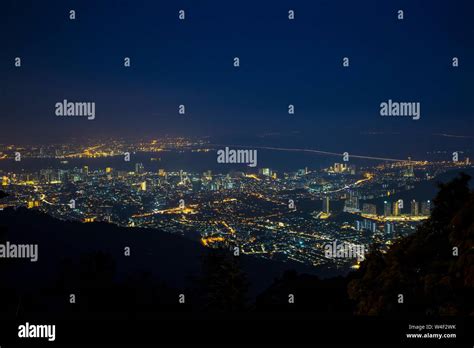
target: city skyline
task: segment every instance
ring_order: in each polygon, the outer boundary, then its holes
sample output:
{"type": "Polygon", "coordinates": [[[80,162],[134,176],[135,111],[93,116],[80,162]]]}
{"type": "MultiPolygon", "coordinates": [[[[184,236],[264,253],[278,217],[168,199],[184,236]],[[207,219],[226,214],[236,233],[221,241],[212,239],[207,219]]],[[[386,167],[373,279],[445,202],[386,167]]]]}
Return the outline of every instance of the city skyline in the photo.
{"type": "Polygon", "coordinates": [[[166,137],[161,139],[115,140],[103,140],[99,142],[41,146],[35,145],[19,148],[11,145],[0,147],[0,169],[2,188],[11,195],[4,200],[2,207],[37,209],[62,220],[80,221],[85,223],[106,222],[125,227],[145,227],[183,236],[196,241],[207,247],[218,247],[227,244],[237,246],[241,253],[265,258],[299,262],[306,265],[330,268],[337,272],[347,272],[349,267],[356,268],[375,242],[388,248],[398,239],[411,234],[415,228],[429,217],[435,186],[426,192],[418,188],[441,177],[444,173],[473,170],[470,160],[465,154],[451,160],[416,161],[302,150],[307,156],[304,168],[276,168],[264,158],[274,151],[281,162],[283,155],[293,156],[296,149],[261,147],[246,151],[260,152],[258,165],[250,166],[244,163],[219,163],[219,146],[212,144],[205,138],[166,137]],[[352,257],[326,257],[325,248],[334,243],[352,257]],[[317,156],[318,161],[308,166],[310,156],[317,156]],[[199,167],[192,167],[194,162],[199,163],[199,167]]]}

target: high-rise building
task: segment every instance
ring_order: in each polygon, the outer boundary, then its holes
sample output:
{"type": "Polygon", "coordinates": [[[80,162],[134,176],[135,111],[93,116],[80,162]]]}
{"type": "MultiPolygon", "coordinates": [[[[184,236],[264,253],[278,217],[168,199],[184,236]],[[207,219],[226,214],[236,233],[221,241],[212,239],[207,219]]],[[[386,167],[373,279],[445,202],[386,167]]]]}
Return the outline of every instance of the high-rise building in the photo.
{"type": "Polygon", "coordinates": [[[391,223],[387,222],[384,229],[386,234],[393,234],[395,231],[395,227],[393,223],[391,223]]]}
{"type": "Polygon", "coordinates": [[[363,205],[362,212],[365,214],[376,215],[377,209],[376,211],[376,206],[375,204],[365,203],[363,205]]]}
{"type": "Polygon", "coordinates": [[[54,174],[52,169],[41,169],[40,172],[40,180],[41,180],[48,183],[54,180],[54,174]]]}
{"type": "Polygon", "coordinates": [[[425,216],[430,215],[431,211],[431,202],[432,201],[429,200],[421,202],[421,214],[425,216]]]}
{"type": "Polygon", "coordinates": [[[232,189],[234,188],[234,184],[230,179],[223,181],[223,185],[224,189],[232,189]]]}
{"type": "Polygon", "coordinates": [[[358,211],[359,209],[359,199],[358,197],[354,195],[352,198],[352,206],[354,210],[358,211]]]}
{"type": "Polygon", "coordinates": [[[68,181],[69,177],[69,172],[70,171],[66,170],[59,169],[58,172],[58,181],[63,182],[61,183],[66,183],[68,181]]]}
{"type": "Polygon", "coordinates": [[[140,189],[143,191],[146,191],[147,190],[147,186],[146,181],[143,181],[140,185],[140,189]]]}
{"type": "Polygon", "coordinates": [[[349,198],[345,200],[344,211],[347,212],[360,212],[359,207],[359,199],[357,195],[352,191],[350,191],[349,194],[349,198]]]}
{"type": "Polygon", "coordinates": [[[136,163],[135,166],[135,173],[138,174],[143,174],[144,172],[144,165],[141,163],[136,163]]]}
{"type": "Polygon", "coordinates": [[[346,171],[347,169],[347,165],[343,163],[335,163],[333,169],[334,167],[334,172],[337,173],[341,173],[346,171]]]}
{"type": "Polygon", "coordinates": [[[400,208],[400,207],[398,202],[394,202],[392,212],[393,212],[393,216],[399,216],[400,210],[399,212],[400,208]]]}
{"type": "Polygon", "coordinates": [[[419,203],[414,200],[412,200],[411,203],[411,215],[414,216],[418,216],[419,214],[419,203]]]}
{"type": "Polygon", "coordinates": [[[327,214],[331,213],[330,212],[330,201],[328,196],[327,196],[323,198],[323,212],[327,214]]]}
{"type": "Polygon", "coordinates": [[[89,168],[88,166],[84,166],[82,171],[86,176],[89,175],[89,168]]]}
{"type": "Polygon", "coordinates": [[[413,164],[409,164],[405,172],[404,171],[404,176],[407,177],[414,177],[414,169],[413,164]]]}
{"type": "Polygon", "coordinates": [[[362,222],[357,220],[356,222],[355,220],[355,227],[357,231],[361,231],[362,229],[362,222]]]}
{"type": "Polygon", "coordinates": [[[365,219],[362,221],[356,221],[355,224],[356,230],[359,231],[366,230],[375,233],[377,228],[377,227],[376,223],[370,220],[365,219]]]}
{"type": "Polygon", "coordinates": [[[28,209],[34,208],[35,207],[39,207],[40,205],[40,201],[28,201],[27,205],[28,209]]]}
{"type": "Polygon", "coordinates": [[[384,202],[384,216],[390,216],[391,212],[391,202],[385,201],[384,202]]]}

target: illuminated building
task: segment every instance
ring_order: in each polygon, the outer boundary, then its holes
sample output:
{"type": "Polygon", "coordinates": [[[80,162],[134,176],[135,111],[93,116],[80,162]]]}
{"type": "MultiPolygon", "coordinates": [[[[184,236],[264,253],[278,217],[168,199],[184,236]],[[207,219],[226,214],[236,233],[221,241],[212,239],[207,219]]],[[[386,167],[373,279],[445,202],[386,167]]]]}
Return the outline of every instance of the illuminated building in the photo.
{"type": "Polygon", "coordinates": [[[359,207],[359,199],[351,190],[349,193],[349,200],[348,198],[345,202],[344,209],[342,209],[346,212],[360,212],[359,207]]]}
{"type": "Polygon", "coordinates": [[[30,209],[35,207],[39,207],[40,206],[40,202],[38,201],[28,201],[27,206],[30,209]]]}
{"type": "Polygon", "coordinates": [[[394,224],[392,223],[387,222],[385,225],[385,226],[384,230],[386,234],[393,234],[395,231],[394,224]]]}
{"type": "Polygon", "coordinates": [[[68,181],[68,171],[66,170],[60,170],[62,169],[58,170],[58,181],[62,183],[64,183],[68,181]]]}
{"type": "Polygon", "coordinates": [[[106,173],[111,173],[112,172],[112,168],[110,167],[106,167],[106,173]]]}
{"type": "Polygon", "coordinates": [[[391,215],[395,216],[399,216],[400,211],[398,202],[395,202],[393,205],[393,214],[391,215]]]}
{"type": "Polygon", "coordinates": [[[347,165],[343,163],[336,163],[335,162],[333,171],[336,173],[342,173],[346,171],[347,169],[347,165]]]}
{"type": "Polygon", "coordinates": [[[419,214],[419,203],[414,200],[412,200],[411,203],[411,215],[414,216],[418,216],[419,214]]]}
{"type": "Polygon", "coordinates": [[[147,188],[146,181],[145,181],[140,184],[140,188],[142,191],[146,191],[147,188]]]}
{"type": "Polygon", "coordinates": [[[357,231],[361,231],[362,229],[362,222],[360,221],[355,221],[355,227],[357,231]]]}
{"type": "Polygon", "coordinates": [[[143,174],[144,172],[144,165],[141,163],[136,163],[135,166],[135,173],[138,174],[143,174]]]}
{"type": "Polygon", "coordinates": [[[427,216],[425,215],[430,215],[431,211],[431,201],[429,200],[427,201],[421,202],[421,214],[427,216]]]}
{"type": "Polygon", "coordinates": [[[376,205],[374,204],[364,203],[363,206],[362,211],[365,215],[366,214],[376,215],[376,205]]]}
{"type": "Polygon", "coordinates": [[[327,214],[331,213],[330,212],[330,201],[328,196],[327,196],[323,198],[323,212],[327,214]]]}
{"type": "Polygon", "coordinates": [[[54,174],[52,169],[43,169],[41,170],[40,171],[40,180],[45,182],[48,183],[49,183],[54,180],[54,174]]]}
{"type": "Polygon", "coordinates": [[[414,177],[414,169],[413,164],[409,164],[405,172],[404,171],[404,176],[407,177],[414,177]]]}
{"type": "Polygon", "coordinates": [[[384,201],[384,216],[390,216],[391,214],[391,203],[387,201],[384,201]]]}
{"type": "Polygon", "coordinates": [[[366,230],[374,233],[376,230],[377,226],[375,222],[365,219],[362,221],[355,221],[355,227],[357,231],[359,231],[366,230]]]}
{"type": "Polygon", "coordinates": [[[272,172],[270,168],[261,168],[259,171],[260,174],[266,176],[271,176],[272,174],[272,172]]]}

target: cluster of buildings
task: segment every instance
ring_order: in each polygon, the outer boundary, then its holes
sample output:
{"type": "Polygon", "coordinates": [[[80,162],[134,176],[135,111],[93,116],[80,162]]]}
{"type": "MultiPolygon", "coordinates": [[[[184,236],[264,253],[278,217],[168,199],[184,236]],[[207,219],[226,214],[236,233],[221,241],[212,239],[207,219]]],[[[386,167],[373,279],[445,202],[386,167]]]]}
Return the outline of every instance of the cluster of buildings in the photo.
{"type": "MultiPolygon", "coordinates": [[[[335,240],[350,244],[369,246],[375,242],[388,247],[393,239],[413,232],[421,221],[429,216],[431,209],[431,200],[412,200],[408,202],[387,199],[412,188],[419,182],[440,173],[442,166],[437,164],[395,163],[360,169],[345,163],[336,163],[328,169],[299,169],[295,171],[278,172],[270,168],[245,168],[224,173],[209,171],[197,172],[181,170],[169,171],[164,169],[150,170],[147,163],[138,161],[129,163],[128,171],[109,164],[99,169],[89,164],[77,168],[63,163],[60,168],[43,168],[36,171],[0,171],[3,189],[11,194],[2,204],[38,209],[58,218],[88,222],[105,221],[122,226],[153,228],[195,239],[209,248],[224,243],[240,246],[240,252],[278,260],[291,260],[315,266],[328,264],[343,268],[350,260],[326,258],[323,247],[335,240]],[[421,169],[428,175],[417,175],[421,169]]],[[[159,150],[162,144],[143,143],[136,148],[159,150]]],[[[87,153],[92,155],[99,149],[110,151],[109,147],[90,147],[87,153]]],[[[49,148],[40,152],[43,157],[51,152],[49,148]]],[[[61,154],[72,149],[61,148],[61,154]]]]}
{"type": "MultiPolygon", "coordinates": [[[[423,202],[418,202],[415,200],[410,200],[409,212],[405,215],[410,215],[414,217],[419,216],[429,216],[431,212],[431,200],[421,201],[423,202]]],[[[388,201],[384,201],[383,206],[383,216],[387,217],[392,216],[396,217],[401,215],[405,209],[404,203],[401,199],[397,201],[393,202],[388,201]]],[[[372,211],[373,211],[373,207],[368,207],[372,211]]]]}

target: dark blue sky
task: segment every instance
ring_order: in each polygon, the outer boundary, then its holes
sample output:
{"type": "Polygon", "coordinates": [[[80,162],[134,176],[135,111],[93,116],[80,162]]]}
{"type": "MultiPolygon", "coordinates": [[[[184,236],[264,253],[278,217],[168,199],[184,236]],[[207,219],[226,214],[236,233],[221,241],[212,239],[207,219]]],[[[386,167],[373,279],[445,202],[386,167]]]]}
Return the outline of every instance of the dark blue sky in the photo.
{"type": "Polygon", "coordinates": [[[365,131],[391,131],[429,134],[438,132],[473,135],[474,27],[474,2],[470,0],[382,0],[232,1],[203,0],[177,1],[32,1],[2,0],[0,16],[0,114],[1,120],[0,137],[7,141],[39,141],[77,136],[115,135],[152,136],[163,134],[216,136],[241,134],[247,136],[276,132],[283,135],[293,132],[309,139],[340,134],[360,134],[365,131]],[[415,121],[405,118],[381,118],[378,104],[389,99],[421,102],[421,120],[415,121]],[[96,102],[96,119],[90,122],[84,118],[57,118],[54,113],[54,103],[64,100],[96,102]],[[345,70],[340,64],[343,56],[351,57],[351,67],[345,70]],[[460,67],[455,69],[450,66],[453,55],[460,58],[460,67]],[[132,68],[123,68],[124,56],[132,57],[132,68]],[[179,21],[177,17],[179,9],[186,10],[186,21],[179,21]],[[237,70],[232,65],[235,55],[241,58],[241,67],[237,70]],[[296,115],[288,116],[287,104],[295,104],[296,115]],[[13,66],[15,56],[22,57],[22,67],[18,69],[13,66]],[[76,9],[77,20],[72,21],[67,17],[70,9],[76,9]],[[178,104],[186,104],[186,116],[177,113],[178,104]],[[296,10],[296,20],[288,21],[288,9],[296,10]],[[397,9],[405,10],[405,20],[397,21],[397,9]]]}

